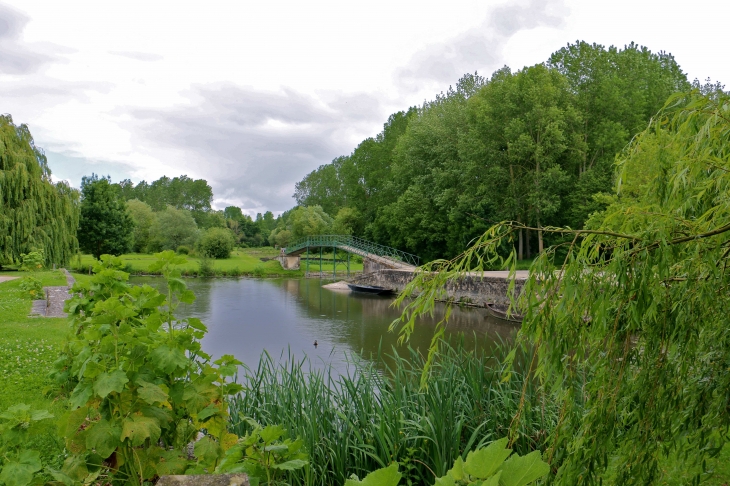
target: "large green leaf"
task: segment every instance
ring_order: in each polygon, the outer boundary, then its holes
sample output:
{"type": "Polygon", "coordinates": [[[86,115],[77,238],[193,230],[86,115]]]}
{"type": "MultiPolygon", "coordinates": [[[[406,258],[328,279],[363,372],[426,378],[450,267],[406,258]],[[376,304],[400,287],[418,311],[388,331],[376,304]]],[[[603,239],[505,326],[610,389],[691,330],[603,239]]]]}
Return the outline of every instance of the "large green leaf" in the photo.
{"type": "Polygon", "coordinates": [[[398,463],[393,463],[390,466],[376,470],[370,473],[363,480],[347,479],[344,486],[356,486],[360,485],[365,486],[397,486],[402,476],[400,472],[398,472],[398,463]]]}
{"type": "Polygon", "coordinates": [[[112,392],[120,393],[124,390],[124,385],[129,381],[124,371],[119,370],[115,370],[109,373],[103,373],[98,376],[93,386],[93,390],[100,398],[104,398],[112,392]]]}
{"type": "Polygon", "coordinates": [[[299,469],[307,465],[308,463],[307,461],[300,459],[294,459],[278,464],[273,464],[272,468],[281,470],[285,470],[290,471],[299,469]]]}
{"type": "Polygon", "coordinates": [[[490,445],[484,448],[469,452],[463,468],[465,473],[480,479],[485,479],[493,475],[509,456],[512,451],[506,448],[509,439],[505,438],[492,442],[490,445]]]}
{"type": "Polygon", "coordinates": [[[35,472],[39,471],[42,467],[40,459],[40,453],[36,451],[23,450],[16,459],[6,462],[0,473],[0,480],[7,486],[24,486],[30,483],[33,479],[35,472]]]}
{"type": "Polygon", "coordinates": [[[158,386],[154,384],[145,382],[140,382],[140,386],[137,391],[138,395],[146,402],[152,405],[156,403],[161,403],[166,402],[168,398],[168,394],[164,390],[158,386]]]}
{"type": "Polygon", "coordinates": [[[217,460],[221,454],[222,450],[219,444],[213,440],[208,436],[206,436],[196,442],[194,448],[195,456],[206,464],[213,465],[217,460]]]}
{"type": "Polygon", "coordinates": [[[108,458],[120,443],[121,429],[118,425],[102,420],[91,427],[87,429],[86,438],[86,448],[95,450],[99,456],[105,459],[108,458]]]}
{"type": "Polygon", "coordinates": [[[550,469],[549,465],[542,460],[540,451],[534,451],[524,456],[515,455],[505,462],[502,468],[502,476],[500,482],[500,486],[524,486],[539,478],[543,477],[549,473],[550,469]]]}
{"type": "Polygon", "coordinates": [[[148,438],[152,444],[160,438],[161,430],[157,419],[149,417],[135,415],[124,420],[122,428],[122,433],[120,439],[123,441],[129,438],[131,442],[132,446],[141,446],[148,438]]]}
{"type": "Polygon", "coordinates": [[[183,369],[187,366],[188,360],[183,351],[179,349],[167,347],[165,344],[151,351],[150,357],[157,368],[165,373],[171,373],[179,368],[183,369]]]}

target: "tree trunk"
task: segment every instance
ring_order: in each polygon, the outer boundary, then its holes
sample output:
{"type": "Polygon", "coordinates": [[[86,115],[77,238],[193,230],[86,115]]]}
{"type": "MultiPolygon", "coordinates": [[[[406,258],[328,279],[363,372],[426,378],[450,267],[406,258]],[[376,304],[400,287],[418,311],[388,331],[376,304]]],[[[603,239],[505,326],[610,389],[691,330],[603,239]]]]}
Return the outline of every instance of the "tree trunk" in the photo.
{"type": "Polygon", "coordinates": [[[525,231],[526,235],[525,239],[526,247],[526,258],[529,259],[531,258],[530,237],[530,231],[531,230],[527,229],[525,231]]]}
{"type": "Polygon", "coordinates": [[[517,255],[518,260],[523,260],[524,255],[523,254],[523,229],[520,229],[518,233],[518,257],[517,255]]]}

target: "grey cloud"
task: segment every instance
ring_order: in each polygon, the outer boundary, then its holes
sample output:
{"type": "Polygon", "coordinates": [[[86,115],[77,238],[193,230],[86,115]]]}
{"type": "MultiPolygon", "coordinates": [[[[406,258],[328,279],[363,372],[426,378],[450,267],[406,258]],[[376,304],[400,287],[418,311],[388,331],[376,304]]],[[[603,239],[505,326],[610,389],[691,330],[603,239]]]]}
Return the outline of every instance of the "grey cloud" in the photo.
{"type": "Polygon", "coordinates": [[[146,62],[152,62],[162,60],[163,56],[157,54],[133,51],[109,51],[109,55],[110,54],[118,56],[130,58],[136,60],[146,62]]]}
{"type": "Polygon", "coordinates": [[[59,59],[52,46],[32,45],[22,42],[21,36],[22,32],[29,20],[27,16],[0,3],[0,72],[8,74],[25,74],[35,72],[43,65],[59,59]]]}
{"type": "Polygon", "coordinates": [[[396,71],[394,75],[396,83],[404,89],[411,89],[422,86],[424,80],[431,80],[442,84],[453,82],[465,73],[477,70],[489,70],[498,67],[502,48],[511,36],[522,30],[543,26],[560,27],[568,13],[561,0],[530,0],[525,3],[513,3],[494,8],[479,27],[470,30],[443,44],[433,44],[416,53],[406,67],[396,71]]]}
{"type": "Polygon", "coordinates": [[[370,133],[382,120],[377,99],[369,95],[344,95],[325,92],[314,98],[288,89],[277,93],[260,92],[231,85],[195,87],[189,94],[194,105],[167,110],[137,110],[130,113],[136,121],[133,131],[137,142],[169,151],[171,158],[180,149],[184,154],[180,160],[164,161],[179,168],[181,173],[192,173],[209,180],[218,199],[238,202],[245,209],[264,208],[279,211],[292,207],[294,183],[316,167],[352,150],[353,141],[347,134],[356,131],[361,140],[363,134],[370,133]]]}

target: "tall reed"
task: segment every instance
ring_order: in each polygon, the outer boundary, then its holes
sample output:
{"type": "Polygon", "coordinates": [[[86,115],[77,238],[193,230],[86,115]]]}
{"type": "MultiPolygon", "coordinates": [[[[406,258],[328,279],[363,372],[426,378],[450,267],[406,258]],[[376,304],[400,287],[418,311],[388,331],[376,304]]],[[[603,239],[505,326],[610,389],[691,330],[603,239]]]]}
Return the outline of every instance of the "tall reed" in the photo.
{"type": "MultiPolygon", "coordinates": [[[[368,472],[398,460],[407,484],[433,484],[434,477],[444,475],[457,457],[482,444],[506,435],[519,403],[525,382],[521,371],[513,372],[510,381],[502,382],[502,361],[509,349],[505,344],[487,351],[469,351],[460,340],[455,345],[443,344],[434,365],[428,387],[425,391],[419,387],[424,358],[412,348],[405,358],[394,352],[385,361],[380,353],[373,362],[351,357],[347,374],[341,375],[331,368],[315,369],[307,359],[294,360],[291,355],[279,362],[264,352],[256,370],[247,369],[239,381],[246,389],[232,403],[233,430],[240,434],[247,432],[248,425],[240,418],[251,417],[264,424],[282,424],[291,436],[303,438],[312,463],[307,471],[290,477],[293,484],[312,485],[340,485],[353,473],[361,477],[368,472]]],[[[556,409],[532,382],[528,382],[515,450],[522,454],[539,447],[556,422],[556,409]]]]}

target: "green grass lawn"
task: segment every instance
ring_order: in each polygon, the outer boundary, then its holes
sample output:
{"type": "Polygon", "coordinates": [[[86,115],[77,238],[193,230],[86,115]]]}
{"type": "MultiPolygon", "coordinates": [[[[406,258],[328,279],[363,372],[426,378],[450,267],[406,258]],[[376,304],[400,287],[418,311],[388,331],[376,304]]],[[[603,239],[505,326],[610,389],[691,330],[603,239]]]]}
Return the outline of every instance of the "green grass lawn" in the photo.
{"type": "MultiPolygon", "coordinates": [[[[264,277],[269,276],[281,276],[302,277],[305,272],[305,263],[302,259],[302,268],[298,270],[284,270],[277,260],[262,261],[261,258],[274,258],[280,253],[272,248],[236,249],[229,258],[212,260],[212,266],[216,276],[239,276],[248,275],[264,277]]],[[[126,265],[129,272],[135,274],[142,274],[149,273],[149,267],[157,258],[151,254],[127,254],[120,256],[126,265]]],[[[79,258],[74,258],[69,267],[79,273],[88,273],[89,268],[95,263],[92,255],[83,255],[79,258]]],[[[200,259],[194,256],[187,256],[188,262],[180,267],[184,275],[198,275],[200,268],[200,259]]],[[[333,267],[330,254],[328,262],[327,257],[323,257],[322,272],[332,272],[333,267]]],[[[362,263],[351,261],[350,266],[351,272],[362,272],[362,263]]],[[[319,261],[310,260],[310,272],[319,271],[319,261]]],[[[347,268],[346,264],[338,261],[337,272],[345,272],[347,268]]]]}
{"type": "MultiPolygon", "coordinates": [[[[0,391],[0,411],[18,403],[26,403],[37,409],[47,409],[57,417],[65,412],[62,405],[45,396],[44,392],[50,385],[47,375],[53,363],[57,358],[65,336],[68,331],[68,321],[63,318],[28,317],[32,303],[25,291],[20,290],[20,279],[0,283],[0,391]]],[[[43,463],[59,469],[63,461],[64,442],[57,437],[55,420],[47,420],[39,423],[37,431],[31,438],[27,447],[41,452],[43,463]]],[[[41,280],[44,286],[66,285],[65,275],[59,271],[47,271],[32,274],[41,280]]],[[[22,277],[29,274],[23,272],[0,272],[3,275],[22,277]]]]}

